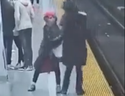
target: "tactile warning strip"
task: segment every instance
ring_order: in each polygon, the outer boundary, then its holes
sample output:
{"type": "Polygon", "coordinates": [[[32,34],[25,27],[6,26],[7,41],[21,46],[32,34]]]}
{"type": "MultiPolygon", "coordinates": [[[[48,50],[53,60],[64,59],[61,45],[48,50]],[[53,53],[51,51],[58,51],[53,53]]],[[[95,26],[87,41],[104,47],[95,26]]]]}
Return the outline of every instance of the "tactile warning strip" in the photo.
{"type": "MultiPolygon", "coordinates": [[[[88,51],[87,64],[83,69],[84,71],[83,75],[84,81],[83,80],[84,84],[83,86],[85,91],[86,92],[84,96],[114,96],[113,93],[110,88],[107,81],[106,80],[96,60],[88,44],[87,48],[88,46],[88,51]]],[[[59,19],[60,19],[64,11],[61,9],[62,5],[62,2],[65,0],[54,0],[57,8],[58,13],[57,11],[57,14],[59,19]]]]}

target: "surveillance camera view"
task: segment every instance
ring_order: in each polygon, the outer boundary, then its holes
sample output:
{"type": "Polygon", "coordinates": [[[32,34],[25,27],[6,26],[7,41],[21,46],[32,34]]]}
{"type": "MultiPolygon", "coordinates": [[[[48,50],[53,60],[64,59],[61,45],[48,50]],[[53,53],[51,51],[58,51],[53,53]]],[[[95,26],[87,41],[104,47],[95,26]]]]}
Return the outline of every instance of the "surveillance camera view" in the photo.
{"type": "Polygon", "coordinates": [[[124,4],[124,0],[0,0],[0,96],[125,96],[124,71],[124,43],[124,28],[125,30],[124,21],[125,16],[124,14],[125,8],[124,4]]]}

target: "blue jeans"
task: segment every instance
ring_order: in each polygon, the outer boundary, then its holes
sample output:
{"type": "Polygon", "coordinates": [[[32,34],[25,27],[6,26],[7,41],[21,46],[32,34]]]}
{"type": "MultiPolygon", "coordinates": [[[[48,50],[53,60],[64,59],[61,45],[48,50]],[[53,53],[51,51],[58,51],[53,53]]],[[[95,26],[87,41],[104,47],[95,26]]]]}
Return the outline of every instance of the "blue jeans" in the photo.
{"type": "Polygon", "coordinates": [[[22,45],[22,46],[24,53],[24,67],[32,66],[32,60],[33,56],[31,55],[33,55],[32,48],[32,29],[30,28],[22,30],[19,31],[19,35],[22,45]]]}

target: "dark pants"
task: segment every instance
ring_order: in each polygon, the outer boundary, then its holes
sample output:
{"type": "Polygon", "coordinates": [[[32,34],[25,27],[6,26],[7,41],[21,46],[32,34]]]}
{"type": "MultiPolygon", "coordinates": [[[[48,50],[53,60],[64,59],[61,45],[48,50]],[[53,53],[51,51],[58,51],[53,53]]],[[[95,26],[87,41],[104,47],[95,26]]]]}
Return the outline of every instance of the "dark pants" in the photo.
{"type": "MultiPolygon", "coordinates": [[[[54,62],[57,63],[52,65],[54,65],[54,69],[56,77],[56,84],[59,85],[60,85],[61,80],[60,77],[60,73],[59,62],[58,58],[54,57],[54,62]]],[[[42,68],[40,67],[39,71],[37,68],[35,71],[33,77],[33,82],[36,83],[38,79],[39,75],[41,72],[41,70],[40,69],[42,68]]]]}
{"type": "Polygon", "coordinates": [[[57,63],[55,69],[56,80],[56,84],[59,85],[61,84],[61,76],[60,72],[59,61],[57,57],[56,60],[57,58],[56,63],[57,63]]]}
{"type": "MultiPolygon", "coordinates": [[[[82,70],[82,66],[76,66],[76,71],[77,75],[76,80],[76,91],[81,91],[82,90],[82,86],[83,82],[82,84],[83,80],[83,76],[82,78],[83,75],[82,70]]],[[[63,86],[62,90],[66,90],[67,91],[69,86],[70,78],[70,77],[73,67],[66,67],[65,76],[64,77],[63,86]]]]}
{"type": "Polygon", "coordinates": [[[11,64],[12,51],[12,47],[13,39],[18,49],[18,63],[22,63],[20,62],[25,60],[23,58],[23,53],[21,43],[19,37],[20,36],[4,36],[4,46],[6,50],[7,64],[11,64]]]}
{"type": "MultiPolygon", "coordinates": [[[[37,4],[39,4],[39,0],[36,0],[37,4]]],[[[34,2],[34,0],[31,0],[32,5],[34,2]]]]}
{"type": "Polygon", "coordinates": [[[22,47],[19,36],[14,36],[14,41],[18,49],[18,63],[21,63],[21,61],[24,62],[23,52],[22,47]]]}
{"type": "Polygon", "coordinates": [[[37,4],[39,4],[39,0],[37,0],[37,4]]]}
{"type": "Polygon", "coordinates": [[[31,28],[27,28],[29,29],[25,29],[18,32],[21,34],[19,34],[21,42],[23,48],[24,54],[24,67],[32,66],[32,29],[31,28]]]}
{"type": "Polygon", "coordinates": [[[12,48],[13,36],[4,36],[4,46],[6,50],[7,65],[8,64],[9,66],[11,63],[12,50],[12,48]]]}

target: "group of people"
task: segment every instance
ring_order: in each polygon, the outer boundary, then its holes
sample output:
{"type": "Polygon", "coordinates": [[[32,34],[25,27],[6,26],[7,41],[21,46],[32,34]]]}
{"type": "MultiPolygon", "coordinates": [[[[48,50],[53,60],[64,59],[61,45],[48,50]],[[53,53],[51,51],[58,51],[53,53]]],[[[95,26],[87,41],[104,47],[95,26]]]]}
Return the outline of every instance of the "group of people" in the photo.
{"type": "MultiPolygon", "coordinates": [[[[34,64],[35,70],[32,81],[32,83],[28,91],[35,91],[36,87],[35,85],[37,81],[39,74],[44,71],[44,68],[47,67],[48,72],[53,71],[55,72],[56,77],[57,89],[57,93],[66,94],[69,86],[70,80],[70,76],[74,65],[76,67],[76,71],[77,75],[76,80],[76,92],[79,96],[80,95],[84,94],[83,85],[83,76],[82,67],[86,64],[87,52],[86,44],[87,34],[87,30],[86,25],[87,17],[84,13],[84,15],[80,12],[75,4],[69,0],[65,0],[63,4],[63,8],[65,12],[62,17],[59,26],[57,23],[57,18],[54,12],[46,12],[43,19],[45,22],[45,24],[43,28],[43,39],[41,45],[40,44],[39,54],[34,64]],[[62,62],[66,67],[66,69],[62,87],[61,89],[61,84],[59,62],[62,62]],[[55,55],[53,50],[60,46],[62,43],[62,52],[63,56],[61,58],[55,55]]],[[[3,21],[4,42],[4,45],[6,49],[7,57],[7,63],[9,68],[11,63],[12,42],[14,40],[18,48],[19,52],[19,61],[17,65],[20,65],[21,60],[24,63],[23,66],[19,67],[19,69],[33,70],[32,57],[32,27],[33,19],[34,17],[34,13],[31,2],[27,2],[27,0],[25,0],[13,1],[12,6],[7,0],[3,0],[3,5],[2,3],[3,11],[2,10],[3,17],[2,15],[3,21]],[[4,5],[7,4],[9,5],[4,5]]]]}
{"type": "Polygon", "coordinates": [[[6,0],[2,0],[1,3],[2,11],[3,29],[4,45],[6,50],[7,64],[7,69],[13,69],[17,68],[22,70],[26,69],[29,70],[33,70],[32,59],[32,26],[34,15],[34,11],[31,5],[31,4],[32,3],[27,0],[9,0],[11,1],[6,0]],[[18,53],[19,53],[18,57],[19,59],[16,67],[11,65],[12,50],[13,40],[14,40],[16,45],[18,48],[18,53]],[[22,61],[23,65],[21,63],[22,61]]]}

